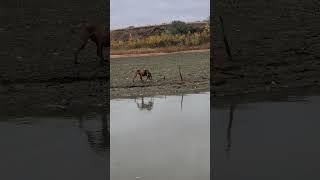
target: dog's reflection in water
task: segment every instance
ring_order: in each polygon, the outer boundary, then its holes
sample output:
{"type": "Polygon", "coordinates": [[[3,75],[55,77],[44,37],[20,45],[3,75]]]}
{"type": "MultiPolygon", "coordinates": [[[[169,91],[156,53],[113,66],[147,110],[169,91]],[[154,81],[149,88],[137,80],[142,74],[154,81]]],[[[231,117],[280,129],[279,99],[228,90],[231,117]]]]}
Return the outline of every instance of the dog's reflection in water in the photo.
{"type": "Polygon", "coordinates": [[[154,102],[153,98],[151,98],[146,102],[145,103],[145,98],[143,97],[141,97],[141,101],[139,102],[138,103],[136,98],[135,97],[135,102],[137,105],[138,109],[142,111],[144,110],[151,111],[153,108],[154,102]]]}
{"type": "Polygon", "coordinates": [[[87,137],[87,140],[90,147],[98,154],[105,155],[107,151],[110,147],[110,123],[107,112],[104,113],[88,115],[84,117],[84,116],[79,117],[79,128],[84,132],[87,137]]]}

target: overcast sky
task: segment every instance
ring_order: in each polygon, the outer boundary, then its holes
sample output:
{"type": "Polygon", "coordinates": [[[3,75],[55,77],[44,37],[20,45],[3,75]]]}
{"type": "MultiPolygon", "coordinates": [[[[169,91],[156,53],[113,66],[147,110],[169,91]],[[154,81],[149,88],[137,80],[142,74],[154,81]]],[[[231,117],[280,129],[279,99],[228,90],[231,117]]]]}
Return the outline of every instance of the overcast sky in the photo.
{"type": "Polygon", "coordinates": [[[204,20],[209,16],[210,12],[210,0],[111,0],[111,29],[115,29],[120,28],[131,26],[138,26],[152,24],[159,24],[165,22],[171,22],[172,20],[191,21],[204,20]]]}

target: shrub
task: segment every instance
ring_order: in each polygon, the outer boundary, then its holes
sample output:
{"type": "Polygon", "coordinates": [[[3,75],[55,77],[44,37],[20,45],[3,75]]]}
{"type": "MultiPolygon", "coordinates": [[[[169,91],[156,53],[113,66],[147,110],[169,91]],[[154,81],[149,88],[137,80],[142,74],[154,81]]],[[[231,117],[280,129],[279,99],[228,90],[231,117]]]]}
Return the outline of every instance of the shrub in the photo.
{"type": "Polygon", "coordinates": [[[169,34],[175,35],[176,34],[184,34],[188,33],[191,29],[189,25],[184,22],[180,21],[172,21],[172,22],[169,26],[168,31],[169,29],[169,34]]]}
{"type": "Polygon", "coordinates": [[[193,32],[193,33],[189,31],[187,33],[181,34],[179,33],[175,34],[171,34],[163,33],[159,35],[154,35],[139,39],[131,39],[127,41],[111,41],[111,48],[116,49],[127,49],[148,48],[158,48],[162,47],[179,46],[196,46],[208,43],[210,42],[210,29],[208,25],[206,25],[204,29],[202,31],[198,32],[193,32]]]}

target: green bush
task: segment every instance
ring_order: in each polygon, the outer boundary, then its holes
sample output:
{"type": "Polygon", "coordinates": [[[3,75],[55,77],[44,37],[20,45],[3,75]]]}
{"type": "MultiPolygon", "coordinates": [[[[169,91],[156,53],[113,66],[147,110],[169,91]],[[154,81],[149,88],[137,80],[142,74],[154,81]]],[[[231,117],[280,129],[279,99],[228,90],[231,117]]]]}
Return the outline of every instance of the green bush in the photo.
{"type": "Polygon", "coordinates": [[[172,21],[172,22],[169,26],[168,28],[169,32],[169,34],[175,35],[178,34],[184,34],[188,33],[191,29],[189,25],[184,22],[180,21],[172,21]]]}

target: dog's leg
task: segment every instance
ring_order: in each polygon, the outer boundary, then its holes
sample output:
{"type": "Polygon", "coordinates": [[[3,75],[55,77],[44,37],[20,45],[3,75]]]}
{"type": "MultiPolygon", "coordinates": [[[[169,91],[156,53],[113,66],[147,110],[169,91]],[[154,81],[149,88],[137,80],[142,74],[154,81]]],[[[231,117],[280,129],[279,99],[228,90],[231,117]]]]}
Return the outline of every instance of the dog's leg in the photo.
{"type": "Polygon", "coordinates": [[[105,61],[103,51],[104,46],[101,44],[100,50],[101,48],[100,52],[101,50],[101,62],[102,64],[106,63],[106,59],[105,61]]]}
{"type": "Polygon", "coordinates": [[[134,80],[138,74],[136,73],[138,72],[136,72],[133,78],[133,83],[134,81],[134,80]]]}
{"type": "Polygon", "coordinates": [[[81,35],[81,39],[82,43],[80,47],[75,51],[74,56],[75,59],[74,60],[75,64],[78,64],[78,56],[81,50],[83,50],[86,46],[90,38],[91,36],[92,38],[93,33],[88,32],[87,30],[83,30],[81,35]]]}
{"type": "Polygon", "coordinates": [[[103,55],[103,47],[104,47],[102,43],[101,42],[97,42],[96,44],[97,48],[97,55],[100,59],[100,64],[103,65],[105,61],[103,55]]]}
{"type": "Polygon", "coordinates": [[[88,42],[88,38],[87,40],[83,41],[82,45],[75,51],[74,56],[74,63],[77,64],[78,64],[78,56],[81,50],[83,50],[88,42]]]}

